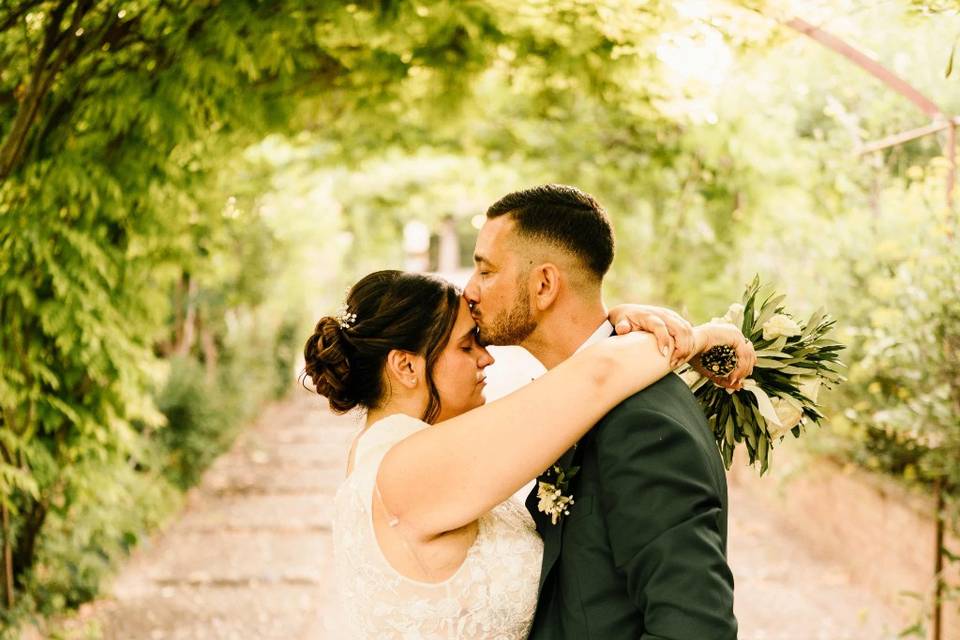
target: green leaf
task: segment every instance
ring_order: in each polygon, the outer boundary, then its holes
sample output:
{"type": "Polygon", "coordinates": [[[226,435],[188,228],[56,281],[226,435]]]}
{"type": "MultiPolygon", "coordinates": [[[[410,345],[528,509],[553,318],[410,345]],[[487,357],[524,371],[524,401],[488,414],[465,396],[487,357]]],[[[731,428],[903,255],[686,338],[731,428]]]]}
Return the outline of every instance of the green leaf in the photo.
{"type": "Polygon", "coordinates": [[[782,294],[769,299],[763,306],[761,312],[754,325],[757,326],[762,327],[764,323],[768,321],[777,311],[780,304],[786,297],[786,295],[782,294]]]}
{"type": "Polygon", "coordinates": [[[756,448],[758,435],[755,420],[746,420],[742,425],[744,435],[751,448],[755,450],[756,448]]]}
{"type": "Polygon", "coordinates": [[[769,442],[766,433],[762,433],[759,438],[757,456],[761,465],[760,474],[762,477],[768,468],[769,442]]]}
{"type": "Polygon", "coordinates": [[[815,332],[826,315],[826,312],[822,307],[814,311],[801,333],[801,338],[805,338],[811,335],[815,332]]]}
{"type": "Polygon", "coordinates": [[[783,351],[787,344],[788,338],[787,336],[779,336],[772,344],[767,347],[768,350],[777,351],[783,351]]]}
{"type": "Polygon", "coordinates": [[[722,454],[725,468],[728,470],[730,469],[732,465],[734,448],[731,444],[720,447],[722,454]]]}
{"type": "Polygon", "coordinates": [[[944,78],[949,78],[953,72],[954,60],[957,47],[960,40],[959,36],[954,42],[949,54],[946,67],[944,74],[944,78]]]}
{"type": "Polygon", "coordinates": [[[943,556],[947,558],[949,562],[953,563],[956,562],[960,562],[960,555],[952,553],[945,545],[941,547],[941,552],[943,556]]]}
{"type": "Polygon", "coordinates": [[[755,355],[759,358],[789,358],[789,355],[781,351],[769,349],[765,349],[761,350],[755,351],[755,355]]]}
{"type": "Polygon", "coordinates": [[[776,360],[764,358],[757,358],[755,365],[757,367],[763,368],[778,369],[782,368],[785,366],[783,363],[776,360]]]}
{"type": "Polygon", "coordinates": [[[790,365],[786,365],[779,369],[780,373],[791,375],[808,375],[812,373],[811,369],[808,367],[803,367],[790,365]]]}
{"type": "Polygon", "coordinates": [[[900,638],[916,637],[921,639],[927,637],[926,629],[921,620],[912,625],[903,629],[899,632],[897,637],[900,638]]]}

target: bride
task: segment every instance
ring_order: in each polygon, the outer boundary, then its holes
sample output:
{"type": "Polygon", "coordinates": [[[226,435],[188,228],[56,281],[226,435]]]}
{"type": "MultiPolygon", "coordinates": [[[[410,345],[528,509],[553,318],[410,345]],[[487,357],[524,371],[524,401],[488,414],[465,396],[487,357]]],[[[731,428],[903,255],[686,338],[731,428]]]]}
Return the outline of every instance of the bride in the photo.
{"type": "MultiPolygon", "coordinates": [[[[510,497],[558,459],[615,405],[671,372],[671,351],[661,352],[653,335],[639,332],[616,336],[580,351],[527,386],[495,402],[484,404],[484,370],[494,360],[477,339],[475,323],[457,287],[441,279],[416,273],[380,270],[361,279],[349,292],[344,313],[321,318],[305,346],[306,373],[336,413],[359,407],[366,412],[366,426],[353,442],[347,464],[347,476],[337,493],[333,532],[336,585],[344,612],[344,638],[492,639],[526,639],[536,607],[542,543],[522,502],[510,497]]],[[[742,349],[744,337],[732,324],[708,324],[693,328],[694,355],[720,344],[742,349]]],[[[735,385],[749,374],[749,353],[728,380],[735,385]]],[[[615,309],[610,320],[629,318],[630,306],[615,309]]]]}

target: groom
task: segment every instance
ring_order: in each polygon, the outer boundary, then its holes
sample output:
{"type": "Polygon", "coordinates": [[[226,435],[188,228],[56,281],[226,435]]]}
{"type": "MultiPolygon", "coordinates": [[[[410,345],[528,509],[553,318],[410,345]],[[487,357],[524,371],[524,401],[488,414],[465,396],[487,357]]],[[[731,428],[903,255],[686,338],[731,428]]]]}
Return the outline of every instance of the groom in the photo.
{"type": "MultiPolygon", "coordinates": [[[[564,493],[575,498],[569,512],[553,524],[550,517],[539,511],[536,487],[526,502],[545,542],[538,605],[530,638],[536,640],[564,639],[725,640],[737,638],[737,623],[733,613],[733,577],[726,561],[727,495],[725,472],[714,440],[697,400],[678,376],[671,374],[615,407],[540,480],[555,483],[560,469],[571,477],[564,493]]],[[[614,236],[605,211],[592,197],[570,186],[546,185],[509,194],[490,207],[475,246],[475,271],[463,293],[472,308],[482,342],[495,345],[523,345],[549,370],[582,348],[614,333],[601,298],[601,284],[613,258],[614,236]]]]}

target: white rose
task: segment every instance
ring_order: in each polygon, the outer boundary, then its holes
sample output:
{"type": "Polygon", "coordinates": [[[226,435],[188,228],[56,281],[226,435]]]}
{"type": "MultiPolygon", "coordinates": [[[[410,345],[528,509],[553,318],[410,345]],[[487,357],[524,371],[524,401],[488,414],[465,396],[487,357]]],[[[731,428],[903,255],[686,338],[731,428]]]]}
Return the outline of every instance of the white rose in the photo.
{"type": "Polygon", "coordinates": [[[801,334],[801,327],[791,318],[782,314],[776,314],[763,324],[762,328],[763,332],[763,339],[768,340],[775,339],[781,336],[795,336],[801,334]]]}
{"type": "Polygon", "coordinates": [[[730,305],[725,315],[720,318],[712,318],[712,322],[727,322],[735,325],[738,329],[742,327],[744,315],[744,305],[739,303],[735,303],[730,305]]]}
{"type": "Polygon", "coordinates": [[[800,422],[803,416],[803,412],[791,403],[779,397],[772,397],[771,401],[781,425],[778,427],[772,424],[768,420],[768,432],[771,440],[778,438],[785,434],[800,422]]]}
{"type": "Polygon", "coordinates": [[[744,316],[744,305],[739,303],[733,303],[729,308],[724,317],[727,321],[733,324],[739,328],[742,327],[744,316]]]}

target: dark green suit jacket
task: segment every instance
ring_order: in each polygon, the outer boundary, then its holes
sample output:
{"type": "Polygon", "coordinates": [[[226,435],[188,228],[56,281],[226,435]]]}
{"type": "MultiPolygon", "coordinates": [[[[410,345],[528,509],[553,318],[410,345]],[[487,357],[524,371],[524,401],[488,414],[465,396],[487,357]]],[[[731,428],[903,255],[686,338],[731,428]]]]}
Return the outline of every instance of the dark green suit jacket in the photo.
{"type": "Polygon", "coordinates": [[[612,640],[625,639],[662,640],[731,640],[737,637],[737,623],[733,613],[733,578],[725,557],[728,507],[725,469],[699,403],[678,375],[671,374],[618,405],[558,462],[562,467],[580,466],[570,485],[575,501],[569,513],[555,525],[537,509],[536,488],[526,502],[545,541],[538,606],[530,639],[535,640],[612,640]]]}

